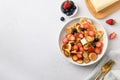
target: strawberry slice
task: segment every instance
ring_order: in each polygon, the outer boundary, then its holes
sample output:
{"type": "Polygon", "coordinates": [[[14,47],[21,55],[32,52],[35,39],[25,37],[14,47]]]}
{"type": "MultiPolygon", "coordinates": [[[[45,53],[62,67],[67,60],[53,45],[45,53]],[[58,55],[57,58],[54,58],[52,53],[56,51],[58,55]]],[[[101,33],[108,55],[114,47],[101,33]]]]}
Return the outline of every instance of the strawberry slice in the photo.
{"type": "Polygon", "coordinates": [[[80,48],[76,45],[75,45],[71,48],[74,50],[78,50],[80,48]]]}
{"type": "Polygon", "coordinates": [[[62,40],[62,41],[64,44],[68,43],[68,38],[64,37],[62,40]]]}
{"type": "Polygon", "coordinates": [[[81,43],[77,43],[77,44],[79,48],[83,45],[81,43]]]}
{"type": "Polygon", "coordinates": [[[114,32],[110,34],[109,37],[111,40],[115,38],[116,37],[116,33],[114,32]]]}
{"type": "Polygon", "coordinates": [[[88,46],[88,51],[89,53],[94,51],[94,49],[90,46],[89,48],[88,46]]]}
{"type": "Polygon", "coordinates": [[[78,37],[82,39],[83,37],[84,39],[84,36],[81,32],[80,34],[79,32],[78,37]]]}
{"type": "Polygon", "coordinates": [[[84,52],[84,48],[82,46],[78,49],[82,52],[84,52]]]}
{"type": "Polygon", "coordinates": [[[90,28],[90,24],[88,23],[84,23],[83,26],[85,29],[89,29],[90,28]]]}
{"type": "Polygon", "coordinates": [[[94,37],[95,33],[95,31],[93,30],[89,30],[88,33],[89,36],[94,37]]]}
{"type": "Polygon", "coordinates": [[[107,22],[106,23],[110,25],[114,25],[116,23],[114,19],[109,19],[105,21],[107,22]]]}
{"type": "Polygon", "coordinates": [[[80,59],[83,57],[81,53],[82,52],[77,52],[77,57],[80,59]]]}
{"type": "Polygon", "coordinates": [[[65,1],[63,5],[63,9],[66,9],[71,7],[71,5],[69,1],[65,1]]]}
{"type": "Polygon", "coordinates": [[[102,47],[103,43],[99,41],[100,42],[96,42],[96,45],[95,43],[96,47],[102,47]]]}
{"type": "Polygon", "coordinates": [[[75,41],[76,40],[75,36],[71,34],[69,38],[70,41],[75,41]]]}
{"type": "Polygon", "coordinates": [[[101,48],[95,48],[95,53],[100,54],[101,52],[101,48]]]}

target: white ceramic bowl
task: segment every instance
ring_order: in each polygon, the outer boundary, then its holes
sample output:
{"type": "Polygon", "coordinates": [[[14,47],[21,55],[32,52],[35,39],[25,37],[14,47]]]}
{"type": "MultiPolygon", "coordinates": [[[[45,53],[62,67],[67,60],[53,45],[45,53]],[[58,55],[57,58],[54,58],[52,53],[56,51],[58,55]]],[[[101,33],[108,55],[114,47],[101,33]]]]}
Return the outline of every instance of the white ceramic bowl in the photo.
{"type": "Polygon", "coordinates": [[[72,15],[68,16],[64,13],[62,11],[62,6],[64,2],[62,4],[60,8],[62,13],[66,16],[68,17],[72,17],[76,15],[78,11],[78,6],[74,0],[75,7],[76,5],[76,10],[75,11],[72,15]]]}
{"type": "Polygon", "coordinates": [[[59,46],[61,53],[64,57],[64,58],[73,63],[77,65],[83,66],[87,66],[95,63],[99,61],[104,55],[106,51],[108,43],[108,37],[106,32],[103,26],[97,21],[93,19],[89,18],[87,19],[91,19],[93,23],[96,27],[96,28],[104,31],[103,38],[103,43],[104,43],[102,51],[100,55],[98,55],[97,59],[94,61],[90,61],[90,62],[86,64],[87,63],[79,64],[77,62],[73,61],[71,57],[66,57],[62,51],[61,47],[62,43],[62,39],[66,34],[65,30],[66,28],[66,27],[70,26],[70,25],[75,23],[79,21],[80,19],[81,18],[86,18],[88,17],[78,17],[80,18],[76,18],[71,20],[64,25],[61,31],[59,37],[59,41],[58,39],[59,43],[59,46]]]}

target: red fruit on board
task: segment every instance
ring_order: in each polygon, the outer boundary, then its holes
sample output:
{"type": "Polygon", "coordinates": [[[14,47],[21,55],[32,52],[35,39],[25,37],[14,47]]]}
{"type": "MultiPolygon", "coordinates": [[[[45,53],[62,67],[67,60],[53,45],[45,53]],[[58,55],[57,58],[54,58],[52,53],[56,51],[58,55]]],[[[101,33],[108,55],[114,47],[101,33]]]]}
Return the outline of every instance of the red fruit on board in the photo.
{"type": "Polygon", "coordinates": [[[106,20],[106,23],[110,25],[114,25],[115,24],[115,20],[111,19],[107,19],[109,20],[106,20]]]}
{"type": "Polygon", "coordinates": [[[114,32],[110,34],[109,37],[111,40],[115,38],[116,37],[116,33],[114,32]]]}

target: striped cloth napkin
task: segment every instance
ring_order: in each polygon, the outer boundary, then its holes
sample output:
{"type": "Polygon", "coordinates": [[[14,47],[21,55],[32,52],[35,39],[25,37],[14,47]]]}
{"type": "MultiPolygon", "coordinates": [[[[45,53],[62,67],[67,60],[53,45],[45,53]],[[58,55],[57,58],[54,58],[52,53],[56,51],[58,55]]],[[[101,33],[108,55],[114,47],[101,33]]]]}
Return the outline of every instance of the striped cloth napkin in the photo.
{"type": "Polygon", "coordinates": [[[115,61],[115,63],[111,69],[107,74],[104,79],[105,80],[120,80],[120,50],[113,50],[115,51],[110,51],[106,53],[108,55],[105,55],[96,67],[91,73],[85,80],[94,80],[96,75],[100,72],[102,65],[106,63],[107,61],[111,59],[115,61]]]}

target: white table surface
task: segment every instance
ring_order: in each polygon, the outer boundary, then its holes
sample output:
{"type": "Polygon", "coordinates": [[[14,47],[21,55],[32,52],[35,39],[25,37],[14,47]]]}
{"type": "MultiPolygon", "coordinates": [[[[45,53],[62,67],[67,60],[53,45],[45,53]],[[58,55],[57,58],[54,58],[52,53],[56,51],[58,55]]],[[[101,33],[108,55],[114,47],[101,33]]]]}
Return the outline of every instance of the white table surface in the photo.
{"type": "MultiPolygon", "coordinates": [[[[77,66],[65,60],[64,58],[59,51],[58,43],[58,39],[59,33],[64,24],[71,19],[81,16],[85,16],[89,17],[94,18],[89,12],[85,4],[84,0],[74,0],[79,6],[79,10],[78,14],[74,17],[73,18],[69,18],[65,17],[66,21],[61,23],[60,18],[61,16],[65,16],[60,12],[60,5],[63,0],[0,0],[0,80],[85,80],[85,79],[95,67],[95,65],[94,65],[87,67],[83,67],[77,66]]],[[[119,42],[120,40],[119,35],[120,37],[119,31],[120,33],[120,10],[101,20],[99,20],[100,22],[105,28],[108,34],[115,31],[117,34],[117,38],[109,41],[109,45],[106,54],[111,50],[119,49],[120,47],[119,42]],[[117,22],[118,23],[113,26],[108,26],[110,25],[105,24],[105,20],[109,18],[114,18],[117,22]]]]}

